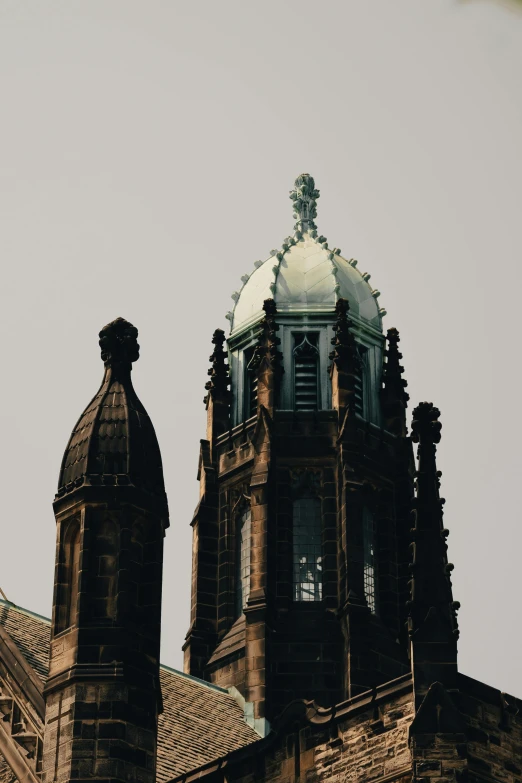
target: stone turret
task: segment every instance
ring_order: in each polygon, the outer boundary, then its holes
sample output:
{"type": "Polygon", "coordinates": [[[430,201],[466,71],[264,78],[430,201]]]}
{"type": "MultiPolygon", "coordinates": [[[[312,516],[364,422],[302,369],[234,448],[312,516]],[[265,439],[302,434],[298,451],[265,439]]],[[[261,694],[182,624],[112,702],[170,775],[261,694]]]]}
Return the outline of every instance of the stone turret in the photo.
{"type": "MultiPolygon", "coordinates": [[[[256,263],[254,273],[242,277],[242,289],[232,295],[235,302],[227,344],[230,416],[227,429],[219,429],[214,411],[200,453],[200,499],[194,516],[192,618],[185,647],[185,671],[224,687],[236,687],[245,699],[247,716],[261,733],[294,698],[314,699],[324,707],[408,672],[408,642],[403,632],[408,550],[409,504],[411,497],[411,448],[404,430],[390,431],[383,427],[382,382],[385,340],[382,331],[383,310],[377,304],[379,292],[369,287],[370,274],[358,272],[356,260],[347,260],[319,234],[316,227],[318,190],[311,175],[300,175],[290,195],[296,222],[294,232],[264,263],[256,263]]],[[[223,356],[213,353],[209,396],[224,396],[223,356]]]]}
{"type": "Polygon", "coordinates": [[[45,688],[46,707],[43,770],[43,783],[59,780],[126,781],[154,782],[158,715],[161,710],[159,664],[163,539],[169,523],[160,452],[153,425],[135,392],[131,380],[132,363],[138,359],[137,329],[120,317],[100,331],[100,344],[105,370],[101,387],[78,421],[64,455],[54,507],[57,525],[57,543],[49,674],[45,688]]]}

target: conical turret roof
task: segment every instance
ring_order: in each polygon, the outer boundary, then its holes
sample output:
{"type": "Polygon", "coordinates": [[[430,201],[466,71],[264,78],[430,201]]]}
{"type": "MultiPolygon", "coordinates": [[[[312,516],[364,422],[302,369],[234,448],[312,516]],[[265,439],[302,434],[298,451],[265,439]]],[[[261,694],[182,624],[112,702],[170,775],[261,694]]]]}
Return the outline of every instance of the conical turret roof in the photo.
{"type": "Polygon", "coordinates": [[[138,330],[124,318],[118,318],[103,328],[99,334],[101,354],[105,367],[104,377],[100,389],[81,415],[72,433],[63,458],[58,485],[58,498],[81,486],[133,486],[164,499],[165,495],[161,455],[153,425],[145,409],[135,393],[131,379],[132,363],[139,358],[138,330]]]}

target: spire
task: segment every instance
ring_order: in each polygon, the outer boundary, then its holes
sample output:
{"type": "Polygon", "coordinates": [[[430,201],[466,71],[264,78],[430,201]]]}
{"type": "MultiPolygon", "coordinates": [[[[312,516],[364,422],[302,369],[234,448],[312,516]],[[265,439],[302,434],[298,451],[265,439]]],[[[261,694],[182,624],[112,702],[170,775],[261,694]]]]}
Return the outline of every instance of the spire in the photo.
{"type": "Polygon", "coordinates": [[[213,334],[212,342],[215,347],[213,352],[209,358],[212,365],[208,370],[210,380],[206,383],[205,388],[209,393],[204,399],[204,403],[208,403],[209,396],[215,397],[216,396],[223,397],[227,395],[230,382],[229,373],[229,366],[225,363],[226,355],[224,350],[225,336],[224,330],[216,329],[213,334]]]}
{"type": "Polygon", "coordinates": [[[394,328],[387,330],[388,349],[384,352],[387,359],[383,371],[383,387],[381,396],[385,426],[388,431],[402,437],[406,436],[406,410],[409,396],[405,389],[407,382],[402,376],[404,368],[400,363],[402,356],[397,346],[400,341],[399,332],[394,328]]]}
{"type": "Polygon", "coordinates": [[[220,435],[227,430],[229,426],[230,399],[229,384],[230,386],[229,367],[225,361],[227,353],[224,349],[225,337],[224,331],[220,329],[215,329],[212,340],[215,347],[209,359],[212,365],[208,370],[209,380],[204,387],[208,392],[204,399],[207,410],[207,439],[210,444],[214,443],[215,437],[220,435]]]}
{"type": "Polygon", "coordinates": [[[351,329],[353,324],[349,317],[349,302],[344,299],[339,299],[336,304],[336,320],[333,327],[334,335],[331,341],[333,348],[329,355],[331,361],[330,372],[332,380],[332,390],[333,406],[339,410],[341,419],[344,411],[351,412],[355,411],[355,402],[357,382],[360,371],[360,359],[356,342],[351,329]]]}
{"type": "Polygon", "coordinates": [[[277,336],[279,328],[275,321],[275,316],[277,312],[275,301],[272,299],[265,299],[263,306],[263,310],[265,315],[261,322],[262,331],[257,345],[254,354],[251,365],[255,369],[259,368],[264,358],[272,369],[282,371],[282,364],[281,366],[282,355],[277,346],[282,342],[277,336]]]}
{"type": "Polygon", "coordinates": [[[412,533],[414,538],[411,589],[408,625],[410,639],[416,707],[418,707],[432,684],[437,681],[449,689],[456,689],[458,628],[456,614],[459,604],[453,601],[450,572],[454,566],[448,563],[446,538],[448,534],[442,523],[444,499],[440,498],[439,491],[441,474],[436,467],[436,444],[440,442],[441,435],[440,412],[432,403],[422,402],[413,411],[412,441],[418,444],[418,470],[416,476],[416,497],[413,502],[415,523],[412,533]]]}
{"type": "Polygon", "coordinates": [[[294,217],[296,219],[295,230],[304,233],[317,227],[314,221],[317,215],[316,202],[320,195],[320,191],[315,188],[315,181],[309,174],[303,173],[296,179],[294,188],[290,193],[290,197],[293,201],[294,217]]]}
{"type": "Polygon", "coordinates": [[[350,330],[353,325],[353,323],[349,317],[349,302],[345,299],[339,299],[336,304],[335,310],[336,314],[336,320],[333,327],[334,333],[334,337],[330,340],[334,348],[328,356],[338,368],[358,368],[359,360],[355,338],[350,330]]]}
{"type": "Polygon", "coordinates": [[[277,396],[280,377],[283,372],[282,355],[278,348],[281,342],[277,335],[279,328],[274,318],[277,312],[275,301],[271,299],[264,300],[263,309],[265,315],[261,322],[261,333],[250,364],[250,370],[257,375],[257,391],[258,403],[271,411],[275,404],[277,396]]]}

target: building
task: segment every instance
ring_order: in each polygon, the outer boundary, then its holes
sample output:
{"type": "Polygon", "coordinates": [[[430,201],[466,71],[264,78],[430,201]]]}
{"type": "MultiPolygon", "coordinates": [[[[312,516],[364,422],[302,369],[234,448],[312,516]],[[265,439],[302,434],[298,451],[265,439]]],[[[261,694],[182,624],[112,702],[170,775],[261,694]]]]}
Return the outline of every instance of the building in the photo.
{"type": "Polygon", "coordinates": [[[194,516],[191,620],[184,647],[185,673],[159,666],[162,552],[169,519],[159,449],[153,427],[131,384],[131,369],[139,354],[136,328],[119,318],[100,331],[104,375],[101,387],[76,424],[63,458],[55,502],[57,541],[53,616],[50,622],[4,600],[0,606],[0,783],[95,781],[242,783],[443,782],[522,783],[522,701],[470,678],[457,670],[458,603],[453,599],[435,449],[441,434],[438,409],[425,401],[414,407],[410,435],[406,416],[408,399],[395,328],[383,335],[378,296],[353,260],[347,261],[316,231],[316,183],[303,173],[292,192],[296,232],[254,270],[234,297],[230,337],[216,330],[206,395],[207,437],[201,443],[199,466],[200,497],[194,516]]]}

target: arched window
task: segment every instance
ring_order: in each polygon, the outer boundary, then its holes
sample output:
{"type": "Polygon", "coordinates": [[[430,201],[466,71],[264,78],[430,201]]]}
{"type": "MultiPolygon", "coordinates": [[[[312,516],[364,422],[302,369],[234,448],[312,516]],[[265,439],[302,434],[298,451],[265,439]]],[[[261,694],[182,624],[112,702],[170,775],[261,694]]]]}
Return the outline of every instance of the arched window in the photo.
{"type": "Polygon", "coordinates": [[[293,351],[294,367],[294,410],[316,410],[319,406],[318,379],[318,364],[319,354],[317,346],[318,334],[304,333],[306,334],[294,334],[294,340],[295,346],[293,351]]]}
{"type": "Polygon", "coordinates": [[[116,523],[107,517],[100,526],[95,541],[93,584],[93,595],[91,602],[94,617],[115,620],[117,612],[117,574],[118,564],[117,559],[119,548],[119,532],[116,523]]]}
{"type": "Polygon", "coordinates": [[[377,612],[377,580],[376,561],[375,528],[373,515],[366,506],[363,510],[363,567],[364,591],[367,604],[373,614],[377,612]]]}
{"type": "Polygon", "coordinates": [[[58,582],[57,605],[55,624],[55,632],[59,633],[75,625],[78,606],[79,577],[80,565],[80,520],[75,518],[64,523],[61,553],[60,558],[58,582]]]}
{"type": "Polygon", "coordinates": [[[128,607],[130,612],[134,614],[134,619],[138,622],[142,621],[143,607],[143,573],[145,542],[145,529],[142,520],[138,520],[133,523],[131,530],[129,553],[128,586],[128,607]]]}
{"type": "Polygon", "coordinates": [[[321,500],[316,497],[301,497],[293,501],[293,567],[294,601],[320,601],[322,597],[322,541],[321,500]]]}
{"type": "Polygon", "coordinates": [[[249,506],[243,510],[237,521],[236,536],[236,612],[238,617],[242,614],[248,601],[250,589],[251,557],[251,510],[249,506]]]}
{"type": "Polygon", "coordinates": [[[68,566],[70,587],[67,611],[66,628],[75,625],[77,612],[79,585],[80,557],[80,525],[78,520],[70,534],[72,534],[68,543],[68,566]]]}

